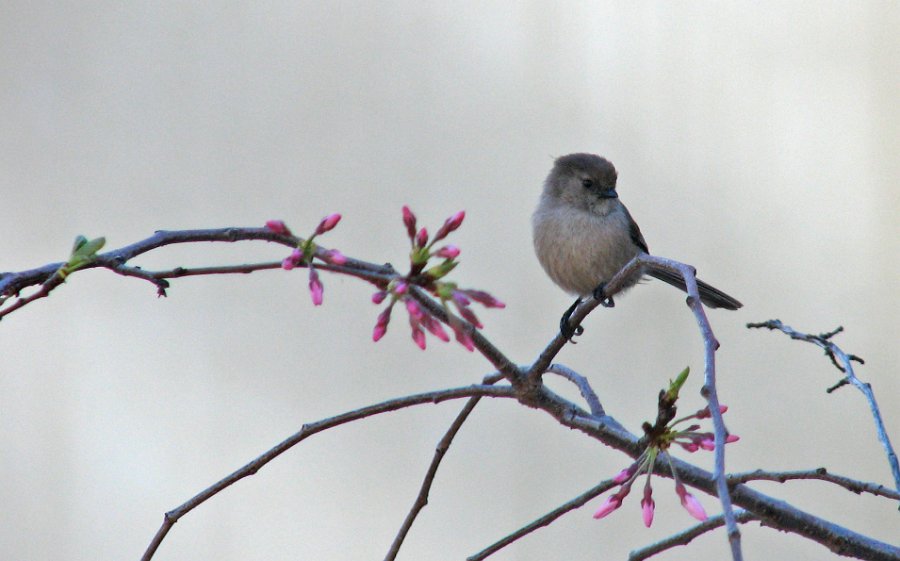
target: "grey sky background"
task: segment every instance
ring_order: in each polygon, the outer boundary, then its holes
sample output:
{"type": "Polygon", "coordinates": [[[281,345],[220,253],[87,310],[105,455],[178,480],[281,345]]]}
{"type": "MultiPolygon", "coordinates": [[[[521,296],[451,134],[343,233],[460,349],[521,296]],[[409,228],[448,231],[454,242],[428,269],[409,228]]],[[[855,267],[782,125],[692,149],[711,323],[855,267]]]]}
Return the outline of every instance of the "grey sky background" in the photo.
{"type": "MultiPolygon", "coordinates": [[[[432,228],[461,208],[468,218],[452,239],[464,252],[454,279],[502,297],[508,308],[483,313],[486,334],[516,362],[529,363],[549,340],[570,300],[544,277],[531,248],[530,215],[554,157],[578,150],[604,154],[619,168],[619,194],[639,223],[653,253],[695,264],[703,278],[745,302],[740,312],[709,312],[722,347],[718,355],[721,400],[732,407],[725,419],[742,440],[728,448],[730,470],[815,468],[887,484],[891,476],[862,398],[850,388],[826,396],[838,375],[819,350],[779,335],[744,329],[744,323],[777,317],[800,330],[819,332],[846,326],[836,342],[867,360],[859,375],[873,384],[896,444],[900,436],[898,315],[900,178],[900,5],[893,2],[628,3],[624,2],[272,2],[12,2],[0,5],[0,271],[23,270],[66,258],[74,235],[105,236],[114,249],[164,229],[258,225],[278,217],[303,234],[331,211],[344,214],[340,226],[321,240],[354,257],[403,267],[407,246],[399,209],[406,203],[432,228]]],[[[0,552],[8,559],[137,559],[169,510],[310,422],[389,397],[470,383],[489,372],[486,360],[433,340],[424,354],[411,343],[404,316],[398,314],[381,343],[370,342],[377,309],[369,302],[370,286],[324,274],[325,305],[312,307],[302,271],[175,280],[167,299],[157,299],[151,285],[98,270],[78,274],[49,298],[9,316],[0,326],[0,552]]],[[[381,559],[412,501],[436,444],[461,402],[402,411],[320,434],[190,514],[175,526],[155,559],[381,559]]],[[[422,560],[462,559],[624,468],[627,459],[512,403],[483,402],[457,439],[400,558],[422,560]]],[[[609,412],[634,431],[655,413],[656,392],[686,365],[693,367],[682,410],[701,407],[702,342],[678,291],[650,281],[588,318],[582,340],[558,359],[589,377],[609,412]]],[[[641,524],[638,492],[607,520],[590,519],[598,500],[494,556],[501,561],[614,559],[691,524],[667,479],[654,482],[658,518],[650,531],[641,524]]],[[[811,482],[756,485],[804,509],[894,544],[900,532],[896,505],[811,482]]],[[[281,259],[285,251],[266,245],[169,247],[136,262],[149,268],[281,259]]],[[[746,559],[832,558],[818,545],[751,524],[743,528],[746,559]]],[[[660,559],[722,559],[728,552],[724,534],[713,534],[660,559]]],[[[715,498],[700,496],[709,513],[717,512],[715,498]]],[[[689,458],[710,466],[709,455],[689,458]]]]}

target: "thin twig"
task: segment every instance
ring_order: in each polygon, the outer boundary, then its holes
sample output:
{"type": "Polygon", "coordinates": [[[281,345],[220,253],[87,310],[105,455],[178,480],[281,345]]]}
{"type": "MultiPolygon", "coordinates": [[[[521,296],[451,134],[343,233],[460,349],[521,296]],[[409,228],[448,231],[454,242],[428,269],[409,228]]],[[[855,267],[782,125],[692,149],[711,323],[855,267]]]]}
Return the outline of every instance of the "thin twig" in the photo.
{"type": "MultiPolygon", "coordinates": [[[[126,265],[131,259],[164,246],[185,243],[213,242],[266,241],[292,248],[296,247],[302,238],[277,233],[267,228],[241,227],[169,231],[158,231],[148,238],[118,249],[96,255],[93,260],[80,266],[73,274],[92,268],[106,268],[119,274],[149,281],[157,287],[157,293],[163,295],[168,285],[163,279],[194,275],[247,273],[257,270],[277,268],[278,264],[272,263],[188,269],[179,267],[166,271],[145,271],[138,267],[126,265]]],[[[0,319],[5,316],[47,295],[64,282],[65,277],[56,273],[66,264],[59,261],[30,270],[0,274],[0,319]],[[7,300],[18,295],[26,287],[41,285],[36,292],[26,297],[19,297],[14,302],[3,307],[7,300]]],[[[339,266],[322,263],[319,268],[353,276],[381,285],[389,281],[396,272],[388,265],[378,265],[354,259],[347,259],[346,263],[339,266]]],[[[317,255],[324,254],[324,249],[319,247],[317,255]]]]}
{"type": "MultiPolygon", "coordinates": [[[[466,403],[437,445],[430,465],[424,477],[417,496],[395,537],[385,557],[385,561],[394,561],[403,543],[420,511],[428,504],[428,497],[438,469],[454,438],[478,403],[482,396],[472,396],[466,403]]],[[[504,378],[498,374],[486,376],[483,381],[483,385],[491,385],[504,378]]]]}
{"type": "Polygon", "coordinates": [[[725,448],[727,432],[722,415],[717,391],[715,361],[715,353],[719,347],[719,343],[716,339],[700,299],[694,268],[690,266],[659,257],[647,256],[654,267],[661,268],[680,274],[685,282],[688,294],[686,301],[694,315],[703,337],[705,353],[705,372],[704,383],[701,392],[708,402],[714,429],[714,469],[713,476],[716,482],[717,492],[721,505],[733,561],[743,561],[739,530],[733,509],[725,471],[725,448]]]}
{"type": "MultiPolygon", "coordinates": [[[[855,374],[852,362],[865,363],[862,359],[857,356],[845,352],[830,340],[835,335],[843,330],[841,326],[830,332],[818,335],[811,335],[799,332],[777,319],[762,322],[746,324],[748,328],[767,328],[771,330],[778,330],[788,335],[793,339],[808,342],[816,345],[823,349],[835,365],[844,375],[844,379],[862,393],[868,404],[874,421],[877,437],[885,452],[892,474],[896,489],[900,492],[900,463],[888,435],[878,406],[870,384],[862,382],[855,374]]],[[[840,386],[833,386],[832,391],[840,386]]]]}
{"type": "Polygon", "coordinates": [[[541,527],[547,526],[565,514],[580,507],[606,491],[618,485],[610,479],[602,482],[590,489],[560,506],[478,552],[468,557],[466,561],[481,561],[496,552],[541,527]]]}
{"type": "Polygon", "coordinates": [[[325,430],[350,422],[366,418],[371,416],[425,403],[439,403],[443,401],[468,397],[479,396],[513,398],[515,394],[509,386],[472,385],[444,390],[433,391],[389,400],[343,413],[339,415],[304,425],[301,430],[270,449],[239,469],[199,493],[181,505],[166,513],[162,524],[140,560],[145,561],[150,560],[173,525],[183,516],[231,485],[244,478],[255,474],[265,465],[308,437],[325,430]]]}
{"type": "Polygon", "coordinates": [[[589,407],[592,415],[599,417],[605,416],[606,414],[598,397],[588,381],[585,377],[571,369],[561,364],[555,363],[550,366],[547,371],[561,376],[569,380],[576,385],[589,407]]]}
{"type": "Polygon", "coordinates": [[[727,478],[730,485],[738,483],[744,483],[757,480],[772,481],[783,483],[790,480],[819,480],[832,483],[842,487],[856,494],[866,493],[900,501],[900,493],[883,485],[866,482],[830,473],[823,467],[810,470],[801,470],[776,472],[759,469],[749,472],[729,474],[727,478]]]}
{"type": "MultiPolygon", "coordinates": [[[[629,554],[628,561],[641,561],[662,552],[677,546],[686,545],[695,538],[705,533],[718,528],[725,524],[725,520],[723,515],[717,515],[709,518],[705,521],[681,532],[675,534],[655,543],[634,551],[629,554]]],[[[735,518],[738,523],[745,523],[755,520],[756,516],[749,512],[744,510],[735,511],[735,518]]]]}

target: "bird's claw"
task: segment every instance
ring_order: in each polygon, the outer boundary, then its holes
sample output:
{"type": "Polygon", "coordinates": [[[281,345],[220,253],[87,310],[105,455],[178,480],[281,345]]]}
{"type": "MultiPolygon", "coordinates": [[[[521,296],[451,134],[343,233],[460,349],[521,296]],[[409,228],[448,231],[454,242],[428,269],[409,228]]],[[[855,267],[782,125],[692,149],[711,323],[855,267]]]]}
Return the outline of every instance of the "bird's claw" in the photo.
{"type": "Polygon", "coordinates": [[[563,315],[560,321],[560,332],[567,341],[576,344],[573,338],[583,333],[584,329],[581,325],[573,326],[570,325],[570,319],[572,314],[581,302],[578,298],[566,311],[563,315]]]}
{"type": "Polygon", "coordinates": [[[612,296],[605,296],[605,289],[606,283],[600,283],[594,290],[592,294],[594,299],[598,300],[603,307],[610,308],[615,307],[615,303],[612,296]]]}

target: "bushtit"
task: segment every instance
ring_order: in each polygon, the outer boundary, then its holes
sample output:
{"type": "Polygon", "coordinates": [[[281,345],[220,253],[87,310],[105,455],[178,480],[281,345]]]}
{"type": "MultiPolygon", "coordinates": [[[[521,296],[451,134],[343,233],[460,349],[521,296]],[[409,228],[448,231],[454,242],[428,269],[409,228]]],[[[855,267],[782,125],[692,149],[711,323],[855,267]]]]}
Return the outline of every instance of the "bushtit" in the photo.
{"type": "MultiPolygon", "coordinates": [[[[533,215],[533,237],[536,254],[543,268],[553,281],[567,292],[579,297],[564,315],[560,324],[562,333],[568,337],[577,332],[569,326],[568,318],[583,298],[592,295],[605,301],[606,306],[614,305],[612,299],[603,294],[603,286],[636,255],[649,251],[638,226],[618,197],[616,190],[617,173],[611,162],[597,155],[578,153],[558,158],[545,182],[539,204],[533,215]]],[[[734,310],[743,306],[738,300],[697,279],[701,301],[708,307],[734,310]]],[[[686,285],[681,277],[666,271],[648,268],[634,274],[625,284],[626,289],[639,282],[644,275],[650,275],[686,292],[686,285]]]]}

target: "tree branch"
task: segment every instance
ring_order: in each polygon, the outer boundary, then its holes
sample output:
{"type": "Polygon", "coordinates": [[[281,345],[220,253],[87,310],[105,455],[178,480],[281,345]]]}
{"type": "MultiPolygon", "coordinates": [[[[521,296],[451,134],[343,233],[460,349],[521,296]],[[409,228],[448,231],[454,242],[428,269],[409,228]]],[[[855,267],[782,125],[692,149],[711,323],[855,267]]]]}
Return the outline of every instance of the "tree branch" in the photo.
{"type": "MultiPolygon", "coordinates": [[[[431,462],[423,480],[418,494],[393,541],[385,557],[385,561],[393,561],[396,557],[418,514],[428,503],[428,496],[438,469],[454,438],[478,403],[482,396],[472,396],[466,403],[437,445],[431,462]]],[[[483,385],[492,385],[504,377],[498,374],[493,374],[483,379],[483,385]]]]}
{"type": "Polygon", "coordinates": [[[598,417],[604,417],[606,414],[599,399],[588,381],[585,377],[565,366],[557,363],[550,366],[547,370],[547,372],[559,375],[567,379],[577,386],[583,398],[584,398],[590,409],[591,414],[598,417]]]}
{"type": "Polygon", "coordinates": [[[829,482],[842,487],[856,494],[867,493],[891,499],[900,501],[900,493],[879,484],[865,482],[842,476],[829,473],[823,466],[812,470],[804,470],[773,472],[760,469],[749,472],[729,474],[727,478],[729,485],[759,480],[774,481],[781,483],[791,480],[819,480],[829,482]]]}
{"type": "Polygon", "coordinates": [[[610,489],[619,485],[610,479],[599,484],[519,529],[478,552],[468,557],[466,561],[481,561],[496,552],[539,528],[547,526],[565,514],[580,507],[610,489]]]}
{"type": "MultiPolygon", "coordinates": [[[[845,380],[856,388],[862,393],[868,404],[874,421],[877,437],[885,451],[896,489],[900,492],[900,463],[888,436],[880,411],[870,384],[862,382],[854,373],[852,362],[865,363],[859,356],[846,353],[829,339],[844,329],[840,326],[833,331],[816,336],[799,332],[777,319],[762,322],[746,324],[748,328],[766,328],[770,330],[778,330],[788,335],[793,339],[808,342],[816,345],[823,349],[837,368],[844,373],[845,380]]],[[[836,389],[840,384],[831,389],[836,389]]]]}
{"type": "MultiPolygon", "coordinates": [[[[628,561],[641,561],[662,552],[680,545],[687,545],[695,538],[705,533],[718,528],[725,524],[724,516],[718,515],[709,518],[709,519],[686,530],[675,534],[655,543],[634,551],[629,554],[628,561]]],[[[757,519],[754,515],[747,511],[743,510],[735,513],[735,518],[738,523],[744,523],[757,519]]]]}
{"type": "Polygon", "coordinates": [[[171,528],[179,519],[229,486],[244,478],[255,474],[265,465],[310,436],[328,429],[350,422],[412,406],[428,403],[439,403],[448,400],[477,396],[484,397],[516,397],[510,386],[499,387],[482,384],[429,392],[393,399],[347,412],[336,416],[305,425],[296,433],[270,449],[239,469],[199,493],[181,505],[165,514],[163,523],[151,541],[141,560],[150,561],[171,528]]]}

